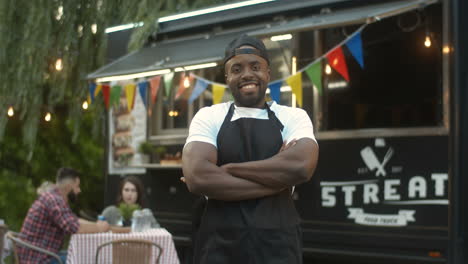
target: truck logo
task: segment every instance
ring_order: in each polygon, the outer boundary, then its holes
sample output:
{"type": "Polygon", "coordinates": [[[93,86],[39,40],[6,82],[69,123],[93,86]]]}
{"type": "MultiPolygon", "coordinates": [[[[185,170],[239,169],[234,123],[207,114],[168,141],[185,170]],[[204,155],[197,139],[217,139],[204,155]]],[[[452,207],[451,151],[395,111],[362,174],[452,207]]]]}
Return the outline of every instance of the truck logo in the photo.
{"type": "MultiPolygon", "coordinates": [[[[436,171],[430,168],[418,168],[415,173],[414,167],[406,171],[400,162],[408,159],[403,151],[401,156],[394,157],[395,151],[400,151],[397,145],[387,145],[384,138],[375,138],[374,145],[368,144],[362,145],[348,155],[355,157],[354,162],[358,167],[355,173],[345,173],[341,175],[331,175],[332,181],[320,180],[321,194],[321,207],[326,208],[345,208],[347,214],[346,218],[359,225],[390,227],[402,227],[417,222],[417,208],[423,205],[445,206],[449,204],[447,197],[447,191],[448,173],[436,171]],[[356,157],[356,152],[360,152],[360,157],[356,157]]],[[[415,149],[413,153],[417,154],[419,150],[415,149]]]]}
{"type": "Polygon", "coordinates": [[[361,150],[360,154],[364,162],[370,171],[377,169],[376,172],[376,176],[386,176],[386,172],[384,168],[387,163],[393,155],[394,151],[393,152],[393,148],[390,147],[386,153],[384,157],[382,162],[379,161],[375,153],[371,147],[367,146],[361,150]]]}

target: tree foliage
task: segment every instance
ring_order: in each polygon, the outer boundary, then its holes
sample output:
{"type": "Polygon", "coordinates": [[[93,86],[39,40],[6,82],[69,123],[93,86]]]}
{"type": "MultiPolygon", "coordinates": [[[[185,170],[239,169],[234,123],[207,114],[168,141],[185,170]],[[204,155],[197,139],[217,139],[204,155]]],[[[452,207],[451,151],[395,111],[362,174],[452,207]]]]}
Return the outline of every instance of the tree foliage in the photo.
{"type": "MultiPolygon", "coordinates": [[[[18,230],[31,203],[36,197],[36,187],[46,180],[54,183],[57,169],[63,166],[79,169],[82,173],[81,186],[83,192],[79,197],[78,207],[90,211],[97,211],[102,208],[104,163],[104,154],[102,145],[97,142],[103,141],[103,134],[95,138],[88,131],[92,129],[93,121],[101,118],[98,113],[88,112],[83,117],[78,138],[72,143],[72,136],[74,128],[74,121],[70,119],[65,119],[66,113],[60,114],[49,122],[41,121],[39,125],[40,132],[37,137],[37,141],[34,148],[35,154],[30,158],[31,152],[20,141],[16,140],[17,136],[14,129],[7,129],[4,140],[0,145],[0,189],[0,218],[5,219],[8,224],[18,230]]],[[[9,125],[18,128],[22,123],[17,119],[11,121],[9,125]]],[[[59,108],[65,107],[59,104],[59,108]]]]}
{"type": "Polygon", "coordinates": [[[0,5],[0,83],[0,180],[0,216],[14,229],[18,230],[29,206],[36,196],[35,187],[45,180],[54,181],[57,168],[67,166],[79,169],[83,174],[80,207],[96,211],[100,209],[103,196],[105,135],[103,130],[105,111],[102,102],[97,102],[86,112],[81,109],[81,104],[87,98],[88,84],[84,77],[104,64],[107,45],[105,27],[132,22],[144,22],[144,26],[134,30],[129,47],[136,49],[141,47],[150,34],[157,32],[157,19],[165,15],[192,10],[229,1],[223,0],[143,0],[137,1],[113,0],[1,0],[0,5]],[[10,119],[6,114],[6,109],[11,106],[15,109],[15,115],[10,119]],[[45,112],[52,112],[52,122],[44,122],[45,112]],[[59,58],[63,66],[62,70],[57,70],[56,65],[59,58]]]}

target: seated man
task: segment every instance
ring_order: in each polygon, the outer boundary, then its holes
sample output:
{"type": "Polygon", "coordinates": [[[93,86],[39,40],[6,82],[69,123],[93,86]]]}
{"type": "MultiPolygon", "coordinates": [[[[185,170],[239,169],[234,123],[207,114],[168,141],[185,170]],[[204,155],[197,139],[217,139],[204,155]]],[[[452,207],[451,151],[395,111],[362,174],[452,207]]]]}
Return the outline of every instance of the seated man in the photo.
{"type": "MultiPolygon", "coordinates": [[[[56,180],[56,187],[41,194],[33,204],[29,210],[23,224],[19,237],[24,240],[34,245],[58,254],[63,244],[66,235],[77,233],[90,233],[105,232],[109,230],[109,224],[103,221],[99,221],[95,223],[80,219],[72,212],[68,203],[76,200],[77,196],[80,192],[80,173],[73,169],[69,168],[60,168],[57,173],[56,180]]],[[[20,263],[55,263],[55,260],[43,253],[22,247],[18,247],[18,255],[20,259],[20,263]]],[[[66,260],[66,254],[60,256],[65,264],[66,260]]]]}

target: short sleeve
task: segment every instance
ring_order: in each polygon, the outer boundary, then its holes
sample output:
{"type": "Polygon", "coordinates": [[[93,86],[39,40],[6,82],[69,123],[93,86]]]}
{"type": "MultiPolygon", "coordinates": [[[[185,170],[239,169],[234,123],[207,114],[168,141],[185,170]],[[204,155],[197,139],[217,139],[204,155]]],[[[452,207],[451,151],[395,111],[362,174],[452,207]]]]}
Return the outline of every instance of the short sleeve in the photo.
{"type": "Polygon", "coordinates": [[[213,117],[216,115],[213,113],[213,108],[209,107],[205,107],[200,109],[197,113],[192,120],[189,130],[189,134],[186,143],[187,144],[194,141],[198,141],[208,143],[213,145],[217,148],[217,140],[216,142],[217,134],[217,129],[214,122],[213,117]]]}
{"type": "Polygon", "coordinates": [[[303,109],[297,108],[291,108],[290,116],[286,125],[285,126],[285,130],[284,139],[288,142],[294,139],[298,140],[302,138],[309,138],[316,141],[311,120],[307,113],[303,109]]]}

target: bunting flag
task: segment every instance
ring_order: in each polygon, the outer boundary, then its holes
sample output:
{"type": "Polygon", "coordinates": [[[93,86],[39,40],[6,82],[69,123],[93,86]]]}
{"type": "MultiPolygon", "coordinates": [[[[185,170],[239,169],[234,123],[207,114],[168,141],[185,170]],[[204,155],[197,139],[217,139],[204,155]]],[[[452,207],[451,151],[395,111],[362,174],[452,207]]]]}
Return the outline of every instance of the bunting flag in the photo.
{"type": "Polygon", "coordinates": [[[343,76],[346,81],[349,81],[349,77],[346,63],[341,46],[339,46],[331,51],[330,53],[326,55],[327,58],[331,67],[333,68],[339,73],[343,76]]]}
{"type": "Polygon", "coordinates": [[[90,103],[94,102],[95,95],[94,95],[96,88],[96,83],[90,83],[89,88],[89,90],[88,103],[92,102],[90,103]]]}
{"type": "Polygon", "coordinates": [[[226,86],[225,86],[218,84],[212,84],[213,102],[213,104],[216,104],[221,103],[225,92],[226,86]]]}
{"type": "Polygon", "coordinates": [[[110,90],[110,86],[106,84],[107,85],[98,85],[98,87],[101,86],[104,100],[106,107],[107,110],[109,108],[110,90]]]}
{"type": "Polygon", "coordinates": [[[103,86],[102,84],[98,84],[96,87],[95,91],[94,92],[94,98],[96,98],[99,94],[101,91],[103,86]]]}
{"type": "Polygon", "coordinates": [[[194,88],[190,97],[188,101],[189,104],[193,102],[207,87],[209,83],[206,81],[202,79],[198,79],[198,77],[194,88]]]}
{"type": "Polygon", "coordinates": [[[312,83],[317,89],[319,94],[321,95],[322,93],[322,72],[321,61],[319,60],[309,66],[305,71],[312,83]]]}
{"type": "MultiPolygon", "coordinates": [[[[270,91],[271,99],[279,103],[281,95],[281,87],[284,81],[287,82],[296,98],[298,106],[302,107],[303,101],[302,72],[305,72],[312,83],[318,91],[319,95],[323,94],[322,76],[323,72],[321,60],[327,58],[329,65],[341,75],[346,81],[350,81],[347,65],[343,51],[344,44],[362,69],[364,66],[361,31],[367,26],[363,25],[360,29],[357,30],[342,42],[295,74],[284,79],[276,80],[268,84],[270,91]]],[[[141,82],[137,84],[140,95],[146,107],[151,111],[151,105],[155,103],[158,92],[161,85],[161,78],[164,78],[165,94],[167,97],[171,96],[171,89],[174,76],[174,71],[162,76],[156,76],[147,81],[141,82]]],[[[221,103],[227,86],[216,83],[197,76],[193,74],[189,74],[189,80],[191,84],[194,78],[196,81],[189,98],[188,103],[192,103],[195,99],[199,97],[208,86],[212,84],[213,104],[221,103]]],[[[113,86],[111,90],[109,85],[91,83],[89,86],[89,93],[88,100],[92,103],[102,89],[102,91],[107,110],[111,104],[118,103],[122,87],[118,86],[113,86]]],[[[124,86],[127,99],[129,110],[133,108],[136,90],[136,84],[124,86]]],[[[184,82],[186,78],[186,73],[182,73],[178,88],[174,98],[177,100],[187,89],[184,82]]],[[[231,94],[231,100],[233,99],[231,94]]]]}
{"type": "Polygon", "coordinates": [[[172,87],[172,83],[174,75],[174,72],[170,72],[170,73],[164,75],[165,92],[165,95],[168,96],[170,95],[170,92],[172,87]]]}
{"type": "Polygon", "coordinates": [[[138,84],[138,88],[140,96],[146,108],[147,106],[147,92],[148,82],[144,81],[139,83],[138,84]]]}
{"type": "Polygon", "coordinates": [[[191,76],[193,75],[186,76],[185,73],[182,73],[180,78],[179,85],[177,92],[175,96],[175,100],[177,100],[185,91],[188,87],[190,87],[191,82],[193,77],[191,76]],[[187,82],[189,83],[186,83],[187,82]]]}
{"type": "Polygon", "coordinates": [[[349,50],[358,63],[361,67],[362,68],[364,68],[364,64],[363,55],[362,45],[361,32],[359,32],[356,34],[350,39],[346,42],[346,45],[349,50]]]}
{"type": "Polygon", "coordinates": [[[156,76],[151,79],[150,80],[150,92],[151,104],[149,105],[153,105],[156,99],[160,85],[161,76],[156,76]]]}
{"type": "Polygon", "coordinates": [[[287,84],[288,83],[292,90],[292,93],[295,94],[296,98],[296,100],[299,106],[302,107],[302,72],[297,72],[296,74],[291,76],[286,79],[287,84]]]}
{"type": "Polygon", "coordinates": [[[282,85],[283,81],[282,80],[278,80],[280,81],[276,81],[271,83],[270,82],[268,86],[270,90],[270,95],[271,99],[275,101],[275,102],[279,104],[280,102],[280,96],[281,92],[280,89],[282,85]]]}
{"type": "Polygon", "coordinates": [[[133,110],[135,98],[136,90],[136,85],[132,83],[133,84],[129,84],[125,85],[125,91],[127,102],[127,107],[129,112],[131,112],[133,110]]]}
{"type": "Polygon", "coordinates": [[[110,104],[111,106],[118,105],[119,103],[120,98],[121,94],[122,87],[120,85],[116,85],[111,87],[110,96],[110,104]]]}

